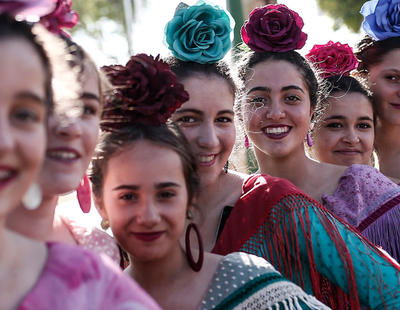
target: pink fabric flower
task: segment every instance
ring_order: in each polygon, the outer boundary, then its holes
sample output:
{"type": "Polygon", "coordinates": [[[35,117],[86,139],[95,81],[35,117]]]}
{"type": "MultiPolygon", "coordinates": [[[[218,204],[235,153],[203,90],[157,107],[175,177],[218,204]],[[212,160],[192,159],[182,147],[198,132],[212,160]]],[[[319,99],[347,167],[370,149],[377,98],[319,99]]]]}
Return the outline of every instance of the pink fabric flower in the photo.
{"type": "Polygon", "coordinates": [[[336,75],[349,75],[350,71],[351,71],[357,67],[358,63],[357,59],[353,53],[352,48],[347,44],[342,44],[339,42],[335,42],[330,41],[326,44],[322,45],[314,45],[310,51],[305,57],[321,70],[321,76],[325,78],[336,75]]]}
{"type": "Polygon", "coordinates": [[[71,11],[72,0],[52,0],[55,4],[55,8],[49,15],[44,16],[40,19],[40,23],[44,25],[49,31],[58,34],[62,34],[68,37],[70,35],[61,28],[73,28],[77,23],[79,19],[78,13],[72,10],[71,11]]]}
{"type": "Polygon", "coordinates": [[[250,13],[249,18],[242,27],[241,34],[243,41],[253,50],[257,52],[271,51],[274,52],[284,52],[297,49],[301,49],[304,45],[308,36],[301,30],[304,25],[302,18],[298,14],[282,4],[277,5],[269,5],[255,9],[250,13]]]}

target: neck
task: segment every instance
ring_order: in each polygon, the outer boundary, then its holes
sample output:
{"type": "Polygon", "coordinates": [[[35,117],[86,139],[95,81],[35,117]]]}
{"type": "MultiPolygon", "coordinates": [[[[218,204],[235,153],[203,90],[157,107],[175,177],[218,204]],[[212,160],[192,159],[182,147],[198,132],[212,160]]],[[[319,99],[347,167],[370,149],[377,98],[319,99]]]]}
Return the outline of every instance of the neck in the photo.
{"type": "Polygon", "coordinates": [[[132,263],[130,267],[128,267],[127,272],[148,292],[157,300],[157,296],[161,295],[162,291],[173,290],[173,286],[172,284],[177,282],[177,279],[182,279],[182,274],[190,274],[192,271],[186,260],[185,254],[178,243],[175,249],[169,254],[162,258],[152,261],[141,261],[129,255],[130,260],[132,263]]]}
{"type": "Polygon", "coordinates": [[[400,159],[400,126],[379,122],[376,128],[375,146],[379,161],[379,167],[381,172],[386,175],[391,177],[400,178],[400,167],[399,163],[400,159]]]}
{"type": "Polygon", "coordinates": [[[29,238],[44,241],[51,240],[54,230],[54,225],[55,211],[57,204],[58,196],[44,196],[41,204],[36,210],[28,210],[21,205],[10,214],[7,218],[7,227],[29,238]],[[25,224],[29,222],[29,225],[25,224]]]}
{"type": "Polygon", "coordinates": [[[312,169],[313,161],[308,158],[305,154],[304,149],[294,154],[291,154],[285,157],[273,157],[269,156],[255,148],[255,153],[259,167],[259,172],[261,173],[286,179],[293,183],[293,184],[301,189],[305,188],[308,179],[312,174],[312,169]]]}

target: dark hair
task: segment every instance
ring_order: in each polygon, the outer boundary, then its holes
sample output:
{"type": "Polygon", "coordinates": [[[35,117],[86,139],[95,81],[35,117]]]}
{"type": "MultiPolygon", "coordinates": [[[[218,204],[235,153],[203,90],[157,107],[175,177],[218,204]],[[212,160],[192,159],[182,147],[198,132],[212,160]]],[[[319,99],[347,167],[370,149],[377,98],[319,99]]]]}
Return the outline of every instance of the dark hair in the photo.
{"type": "Polygon", "coordinates": [[[180,82],[185,79],[190,77],[197,76],[199,73],[208,76],[214,75],[223,78],[229,85],[233,95],[236,97],[237,92],[237,88],[236,83],[231,73],[231,71],[227,63],[222,60],[218,62],[214,63],[200,64],[201,63],[183,61],[176,58],[172,56],[165,59],[168,64],[177,77],[180,82]]]}
{"type": "Polygon", "coordinates": [[[365,74],[368,73],[371,67],[381,62],[386,55],[390,52],[396,49],[400,49],[400,37],[393,37],[382,40],[375,40],[369,36],[365,36],[357,45],[358,50],[355,55],[359,61],[359,64],[357,70],[361,73],[365,74]]]}
{"type": "Polygon", "coordinates": [[[245,85],[253,68],[259,63],[272,60],[279,61],[279,60],[286,61],[293,65],[298,69],[302,76],[305,84],[307,85],[310,97],[310,103],[313,108],[317,105],[319,98],[319,83],[318,76],[315,72],[313,66],[303,57],[295,51],[281,52],[257,52],[245,50],[240,53],[240,58],[237,65],[239,78],[242,82],[245,85]]]}
{"type": "Polygon", "coordinates": [[[53,107],[53,103],[52,78],[52,74],[50,61],[46,52],[44,48],[39,41],[37,35],[33,31],[33,25],[26,22],[21,21],[17,21],[12,17],[6,14],[0,14],[0,40],[8,39],[13,38],[20,38],[25,40],[29,42],[33,48],[37,53],[42,63],[45,74],[45,96],[46,94],[45,103],[47,108],[50,112],[53,107]]]}
{"type": "Polygon", "coordinates": [[[197,173],[197,166],[195,158],[191,150],[189,143],[176,125],[172,124],[164,124],[160,126],[152,126],[140,124],[133,124],[113,132],[105,132],[101,135],[100,140],[94,155],[89,176],[92,183],[92,190],[94,195],[99,198],[102,196],[102,189],[104,182],[104,176],[107,170],[107,165],[110,158],[123,151],[124,147],[128,146],[136,141],[145,140],[153,142],[157,144],[168,148],[175,152],[179,155],[181,161],[188,194],[188,202],[192,204],[199,191],[199,177],[197,173]]]}
{"type": "Polygon", "coordinates": [[[359,80],[356,78],[351,76],[338,75],[325,78],[325,88],[326,92],[320,101],[315,110],[313,117],[313,124],[318,123],[325,109],[329,104],[328,99],[332,97],[333,94],[341,92],[346,93],[359,93],[363,95],[370,101],[373,111],[373,116],[374,126],[376,123],[376,105],[371,93],[369,89],[364,80],[359,80]]]}

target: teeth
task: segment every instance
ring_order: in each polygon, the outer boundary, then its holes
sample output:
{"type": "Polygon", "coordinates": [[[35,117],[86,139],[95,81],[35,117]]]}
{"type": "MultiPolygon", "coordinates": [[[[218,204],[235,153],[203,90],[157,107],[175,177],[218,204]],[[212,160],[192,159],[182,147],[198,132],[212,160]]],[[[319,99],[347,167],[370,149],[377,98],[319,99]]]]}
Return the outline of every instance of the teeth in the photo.
{"type": "Polygon", "coordinates": [[[266,129],[266,133],[269,134],[280,134],[285,133],[289,131],[289,127],[288,126],[285,126],[281,127],[270,127],[266,129]]]}
{"type": "Polygon", "coordinates": [[[214,158],[216,156],[212,155],[209,155],[211,156],[199,156],[199,162],[202,163],[206,163],[211,162],[214,158]]]}
{"type": "Polygon", "coordinates": [[[12,172],[8,170],[0,170],[0,180],[3,180],[9,178],[11,176],[12,172]]]}
{"type": "Polygon", "coordinates": [[[72,152],[58,151],[51,151],[53,152],[48,152],[48,155],[53,158],[60,159],[75,159],[77,158],[77,154],[72,152]]]}

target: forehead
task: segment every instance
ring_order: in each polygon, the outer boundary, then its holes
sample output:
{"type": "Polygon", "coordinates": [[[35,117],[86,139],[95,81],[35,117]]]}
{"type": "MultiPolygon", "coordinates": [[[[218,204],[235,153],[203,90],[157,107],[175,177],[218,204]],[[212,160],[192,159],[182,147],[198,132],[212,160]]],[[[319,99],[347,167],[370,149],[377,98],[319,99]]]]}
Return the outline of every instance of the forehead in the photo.
{"type": "Polygon", "coordinates": [[[45,88],[45,73],[42,62],[38,54],[31,44],[23,39],[15,38],[8,38],[6,39],[0,39],[0,80],[1,94],[3,95],[7,93],[11,95],[13,92],[20,91],[31,91],[42,97],[44,96],[45,88]]]}
{"type": "Polygon", "coordinates": [[[219,110],[232,109],[234,104],[234,94],[233,94],[230,86],[226,80],[213,74],[205,76],[207,75],[200,74],[200,75],[187,78],[181,81],[185,89],[189,94],[189,100],[182,105],[181,109],[194,108],[200,110],[219,110]]]}
{"type": "Polygon", "coordinates": [[[385,55],[379,63],[375,65],[370,68],[371,73],[373,73],[373,71],[390,70],[392,69],[400,71],[400,49],[395,49],[385,55]]]}
{"type": "Polygon", "coordinates": [[[91,93],[99,97],[100,91],[99,79],[99,75],[97,70],[94,64],[88,61],[85,61],[83,74],[82,75],[81,84],[82,82],[82,88],[84,92],[91,93]]]}
{"type": "Polygon", "coordinates": [[[118,153],[109,160],[107,168],[106,178],[113,183],[123,183],[141,185],[148,184],[152,185],[156,183],[169,182],[184,183],[183,167],[179,155],[174,151],[168,148],[146,140],[140,140],[126,146],[118,153]]]}
{"type": "Polygon", "coordinates": [[[330,98],[327,100],[329,104],[325,111],[324,116],[338,115],[343,116],[347,118],[353,118],[368,117],[373,118],[373,111],[372,104],[366,96],[360,93],[355,92],[347,93],[342,92],[338,92],[332,94],[330,98]]]}
{"type": "Polygon", "coordinates": [[[280,89],[283,87],[290,85],[295,85],[301,87],[305,91],[309,91],[304,81],[304,79],[299,70],[296,66],[286,61],[282,60],[269,60],[256,64],[252,69],[248,77],[247,88],[250,89],[257,86],[262,86],[270,88],[271,90],[276,89],[280,89]]]}

